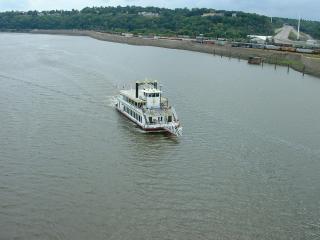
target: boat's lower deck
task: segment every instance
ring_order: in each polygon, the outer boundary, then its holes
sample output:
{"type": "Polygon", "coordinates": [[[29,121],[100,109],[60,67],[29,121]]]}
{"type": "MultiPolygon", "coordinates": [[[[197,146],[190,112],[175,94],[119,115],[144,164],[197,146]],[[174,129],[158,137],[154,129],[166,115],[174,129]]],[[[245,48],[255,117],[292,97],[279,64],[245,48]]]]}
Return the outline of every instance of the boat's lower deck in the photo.
{"type": "Polygon", "coordinates": [[[146,121],[140,121],[141,118],[146,118],[146,116],[142,116],[138,117],[134,115],[132,115],[126,111],[125,111],[120,107],[117,105],[116,104],[116,109],[125,116],[133,122],[137,124],[141,129],[147,132],[169,132],[178,135],[178,134],[181,135],[182,129],[180,126],[179,122],[171,121],[173,122],[161,123],[155,123],[149,124],[144,122],[146,121]]]}

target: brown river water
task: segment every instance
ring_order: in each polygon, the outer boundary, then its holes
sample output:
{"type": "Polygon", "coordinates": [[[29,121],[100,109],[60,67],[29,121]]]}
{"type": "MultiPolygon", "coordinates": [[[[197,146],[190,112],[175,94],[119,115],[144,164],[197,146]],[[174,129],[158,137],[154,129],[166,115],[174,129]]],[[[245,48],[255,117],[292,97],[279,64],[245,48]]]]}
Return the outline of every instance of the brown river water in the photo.
{"type": "Polygon", "coordinates": [[[0,239],[180,239],[320,239],[320,80],[282,67],[248,65],[245,61],[216,57],[208,54],[152,47],[134,46],[99,41],[86,37],[16,34],[1,33],[0,41],[0,239]],[[184,135],[178,139],[166,134],[145,134],[113,109],[111,100],[120,87],[134,85],[134,81],[146,78],[158,79],[163,86],[164,93],[175,107],[184,128],[184,135]]]}

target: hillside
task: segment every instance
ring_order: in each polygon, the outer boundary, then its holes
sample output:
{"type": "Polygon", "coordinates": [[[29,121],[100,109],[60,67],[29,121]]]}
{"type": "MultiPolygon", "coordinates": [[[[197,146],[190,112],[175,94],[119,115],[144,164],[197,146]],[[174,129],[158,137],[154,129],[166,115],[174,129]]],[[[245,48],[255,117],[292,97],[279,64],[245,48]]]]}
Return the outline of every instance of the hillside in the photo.
{"type": "MultiPolygon", "coordinates": [[[[94,30],[108,32],[129,32],[137,34],[178,35],[187,35],[193,37],[203,33],[206,37],[220,38],[244,39],[248,34],[267,35],[273,35],[275,29],[280,27],[285,23],[292,25],[296,25],[297,20],[281,18],[273,18],[272,24],[269,17],[253,14],[241,12],[217,10],[204,8],[198,9],[170,9],[151,7],[141,7],[130,6],[126,7],[101,7],[85,8],[80,11],[76,10],[68,11],[53,10],[53,11],[4,12],[0,13],[0,30],[16,30],[18,31],[32,29],[69,29],[94,30]]],[[[302,31],[316,38],[320,38],[320,23],[315,21],[301,21],[301,28],[302,31]]]]}

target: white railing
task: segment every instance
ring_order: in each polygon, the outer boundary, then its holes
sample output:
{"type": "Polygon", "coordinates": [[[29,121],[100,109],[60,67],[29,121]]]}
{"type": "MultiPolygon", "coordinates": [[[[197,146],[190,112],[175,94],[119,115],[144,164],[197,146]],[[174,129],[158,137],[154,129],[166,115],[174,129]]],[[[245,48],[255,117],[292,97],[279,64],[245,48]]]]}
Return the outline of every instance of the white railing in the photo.
{"type": "Polygon", "coordinates": [[[178,121],[178,116],[173,106],[171,109],[171,110],[173,114],[176,121],[178,121]]]}
{"type": "Polygon", "coordinates": [[[171,133],[177,136],[181,136],[182,134],[182,127],[175,126],[174,124],[170,124],[164,127],[164,128],[171,133]]]}

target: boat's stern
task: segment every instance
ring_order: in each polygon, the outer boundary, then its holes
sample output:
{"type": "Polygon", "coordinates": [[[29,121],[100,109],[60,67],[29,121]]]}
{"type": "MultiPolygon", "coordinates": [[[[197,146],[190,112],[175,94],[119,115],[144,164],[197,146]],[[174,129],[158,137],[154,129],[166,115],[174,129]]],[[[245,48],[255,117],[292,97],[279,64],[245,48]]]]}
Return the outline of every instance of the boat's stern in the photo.
{"type": "Polygon", "coordinates": [[[173,124],[169,124],[163,128],[165,129],[165,130],[177,136],[182,136],[182,130],[183,130],[182,126],[180,126],[179,122],[178,124],[172,123],[173,124]]]}

